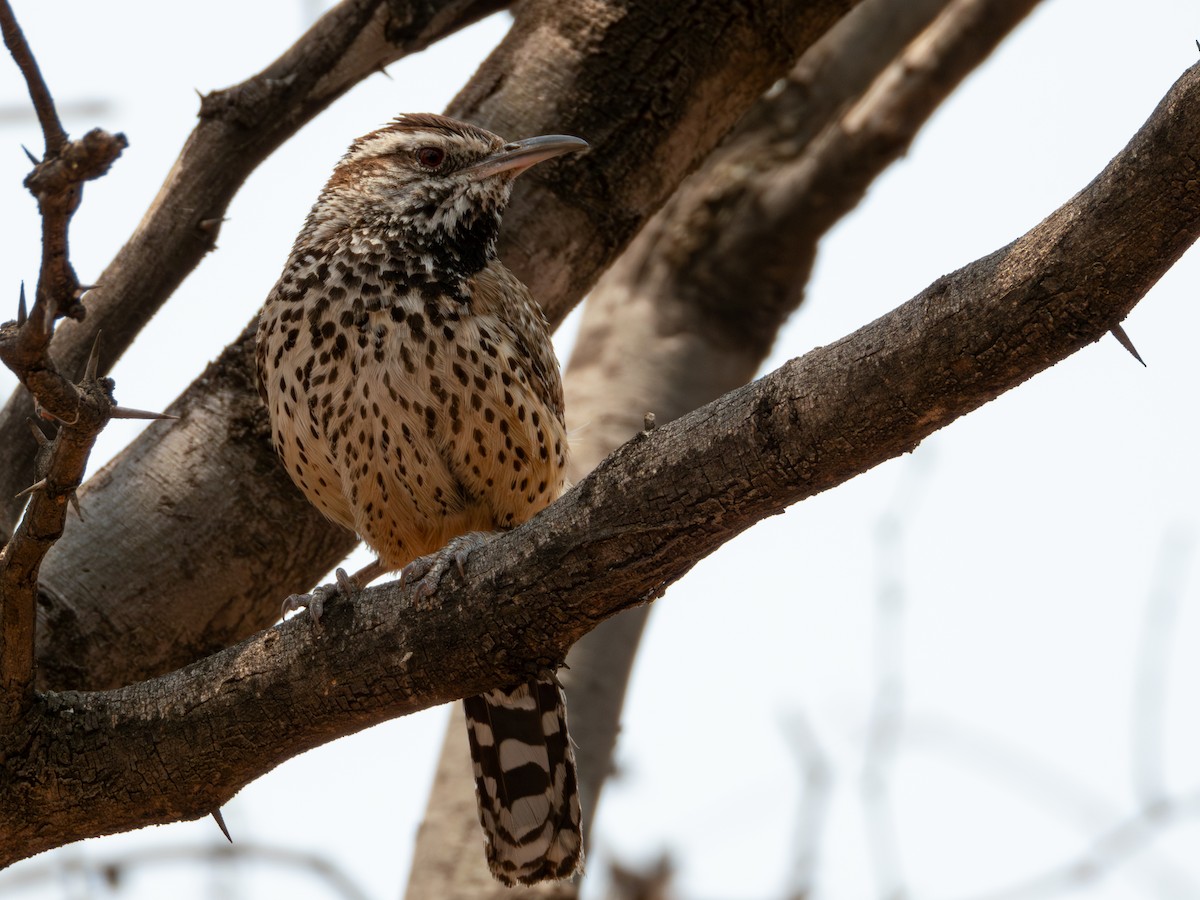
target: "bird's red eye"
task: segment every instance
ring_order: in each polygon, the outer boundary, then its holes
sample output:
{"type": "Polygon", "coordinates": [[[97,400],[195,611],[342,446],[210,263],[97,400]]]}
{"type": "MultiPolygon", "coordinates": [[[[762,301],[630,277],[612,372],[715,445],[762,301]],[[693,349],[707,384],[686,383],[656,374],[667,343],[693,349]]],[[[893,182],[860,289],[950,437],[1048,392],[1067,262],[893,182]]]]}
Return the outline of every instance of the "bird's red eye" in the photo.
{"type": "Polygon", "coordinates": [[[421,147],[416,152],[416,159],[422,166],[430,169],[435,168],[442,164],[445,158],[445,151],[439,148],[433,147],[421,147]]]}

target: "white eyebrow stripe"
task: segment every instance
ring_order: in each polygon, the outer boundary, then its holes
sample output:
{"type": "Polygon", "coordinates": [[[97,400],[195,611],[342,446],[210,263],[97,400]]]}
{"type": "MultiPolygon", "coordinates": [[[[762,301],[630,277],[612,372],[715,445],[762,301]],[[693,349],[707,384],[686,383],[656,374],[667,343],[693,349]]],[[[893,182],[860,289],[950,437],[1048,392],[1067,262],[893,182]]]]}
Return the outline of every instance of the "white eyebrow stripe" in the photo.
{"type": "Polygon", "coordinates": [[[426,143],[436,143],[445,139],[445,134],[429,130],[406,131],[402,132],[386,132],[377,134],[358,144],[353,151],[352,156],[358,158],[381,155],[408,147],[416,147],[426,143]]]}

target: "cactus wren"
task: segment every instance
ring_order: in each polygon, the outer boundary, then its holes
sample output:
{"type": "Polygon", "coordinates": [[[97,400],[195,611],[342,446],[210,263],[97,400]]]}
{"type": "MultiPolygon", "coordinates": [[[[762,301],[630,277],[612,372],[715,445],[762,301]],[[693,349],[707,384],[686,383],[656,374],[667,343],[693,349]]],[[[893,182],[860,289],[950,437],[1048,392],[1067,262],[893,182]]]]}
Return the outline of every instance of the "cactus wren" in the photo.
{"type": "MultiPolygon", "coordinates": [[[[313,207],[261,315],[257,338],[259,388],[270,414],[273,442],[289,474],[310,501],[334,522],[355,530],[380,558],[373,574],[402,568],[468,534],[510,529],[546,507],[563,489],[567,453],[561,380],[543,313],[522,283],[494,258],[498,227],[516,175],[540,161],[588,146],[578,138],[554,135],[509,142],[471,125],[431,114],[409,114],[353,142],[313,207]]],[[[508,885],[569,877],[581,866],[582,846],[574,759],[566,729],[564,698],[552,675],[464,700],[488,862],[494,876],[508,885]]]]}

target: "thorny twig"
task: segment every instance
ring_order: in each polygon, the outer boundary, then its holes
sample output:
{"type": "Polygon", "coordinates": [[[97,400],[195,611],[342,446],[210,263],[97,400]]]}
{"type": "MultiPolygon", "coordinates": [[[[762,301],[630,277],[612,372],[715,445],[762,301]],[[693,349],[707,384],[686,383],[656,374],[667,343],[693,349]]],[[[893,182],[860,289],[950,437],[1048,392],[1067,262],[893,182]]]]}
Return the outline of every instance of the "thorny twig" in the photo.
{"type": "Polygon", "coordinates": [[[78,302],[85,289],[78,281],[68,258],[68,224],[80,202],[83,182],[103,176],[128,143],[122,134],[112,135],[96,128],[78,141],[70,141],[63,130],[51,96],[7,0],[0,0],[0,26],[5,42],[26,80],[44,132],[45,154],[24,182],[37,200],[42,218],[42,262],[33,309],[25,318],[23,294],[17,329],[7,328],[0,334],[0,356],[33,394],[44,409],[62,422],[74,419],[80,398],[69,381],[59,376],[47,353],[56,320],[62,317],[83,318],[83,306],[78,302]]]}
{"type": "Polygon", "coordinates": [[[70,219],[79,205],[83,182],[102,176],[127,145],[126,137],[94,129],[78,141],[71,141],[63,129],[52,98],[8,0],[0,0],[0,25],[6,45],[24,76],[44,134],[45,154],[24,182],[37,199],[42,217],[43,255],[31,326],[26,333],[27,353],[43,355],[53,330],[53,322],[63,316],[79,319],[83,318],[83,307],[78,301],[83,291],[69,262],[67,236],[70,219]]]}
{"type": "Polygon", "coordinates": [[[5,42],[26,79],[44,133],[46,153],[24,182],[37,199],[43,222],[43,257],[33,309],[27,310],[23,285],[20,292],[17,320],[0,326],[0,358],[32,393],[43,416],[62,423],[52,440],[34,423],[34,437],[38,446],[35,482],[24,492],[32,495],[20,526],[0,554],[0,723],[11,723],[24,712],[32,696],[38,571],[45,554],[62,533],[69,505],[79,509],[75,495],[96,437],[116,410],[111,380],[97,378],[99,340],[94,345],[80,383],[76,384],[59,372],[48,351],[56,320],[64,316],[83,317],[79,298],[85,289],[78,282],[69,261],[67,234],[70,218],[79,205],[83,182],[102,176],[127,144],[123,136],[94,130],[79,141],[71,141],[63,130],[51,96],[7,0],[0,0],[0,22],[5,42]]]}

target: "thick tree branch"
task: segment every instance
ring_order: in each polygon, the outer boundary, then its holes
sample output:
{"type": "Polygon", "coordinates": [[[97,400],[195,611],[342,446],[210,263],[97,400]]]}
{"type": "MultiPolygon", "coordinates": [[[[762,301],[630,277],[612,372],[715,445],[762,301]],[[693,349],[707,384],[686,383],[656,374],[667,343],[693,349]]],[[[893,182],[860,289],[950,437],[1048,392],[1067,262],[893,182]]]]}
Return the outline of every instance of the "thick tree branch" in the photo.
{"type": "MultiPolygon", "coordinates": [[[[39,636],[39,662],[47,685],[106,688],[163,673],[268,625],[276,616],[280,596],[307,587],[339,561],[352,540],[318,516],[283,474],[270,447],[245,341],[241,340],[171,408],[184,416],[177,426],[142,436],[84,490],[90,518],[83,529],[72,529],[47,563],[39,636]],[[225,552],[199,555],[186,548],[211,541],[225,552]],[[145,625],[166,616],[174,623],[171,635],[145,625]],[[121,655],[104,652],[109,640],[121,642],[121,655]],[[169,585],[158,575],[170,570],[169,585]],[[177,477],[184,461],[187,479],[177,477]]],[[[523,272],[534,295],[560,317],[577,301],[636,228],[734,122],[757,91],[785,72],[795,52],[811,43],[851,0],[810,2],[765,37],[778,5],[763,0],[728,11],[715,4],[705,9],[725,30],[715,38],[712,26],[683,28],[657,4],[614,1],[610,11],[585,28],[584,13],[573,4],[533,4],[518,16],[536,15],[537,26],[521,26],[498,49],[464,93],[480,99],[472,109],[457,101],[454,112],[504,120],[503,135],[569,131],[603,140],[571,173],[519,189],[506,215],[501,258],[523,272]],[[685,74],[671,91],[684,110],[653,115],[653,92],[666,58],[678,58],[685,74]],[[639,164],[620,135],[649,155],[639,164]],[[629,93],[601,86],[629,85],[629,93]]]]}
{"type": "MultiPolygon", "coordinates": [[[[53,343],[54,358],[69,371],[79,370],[99,329],[105,331],[105,367],[114,364],[142,328],[215,243],[227,206],[250,173],[271,153],[332,102],[365,77],[504,6],[504,0],[438,0],[408,3],[379,0],[344,0],[319,19],[306,34],[266,69],[241,84],[204,96],[196,126],[138,228],[101,275],[88,297],[86,322],[65,324],[53,343]]],[[[7,500],[25,485],[32,473],[23,421],[32,413],[28,399],[18,392],[0,412],[0,539],[8,533],[20,507],[7,500]]],[[[57,252],[53,243],[44,243],[47,253],[57,252]]],[[[71,272],[68,294],[77,287],[71,272]]]]}
{"type": "Polygon", "coordinates": [[[655,598],[700,559],[753,523],[911,449],[931,433],[1096,340],[1117,323],[1200,234],[1200,180],[1196,180],[1195,148],[1200,140],[1200,70],[1200,64],[1186,72],[1135,138],[1086,189],[1016,242],[944,278],[878,321],[619,449],[562,499],[529,523],[474,552],[463,576],[449,572],[437,608],[415,614],[395,584],[368,590],[354,603],[333,604],[320,631],[294,620],[168,676],[111,692],[42,695],[18,727],[4,733],[7,779],[0,787],[0,862],[88,835],[204,814],[244,784],[296,752],[388,718],[519,679],[559,660],[579,637],[619,610],[655,598]],[[83,751],[99,738],[107,743],[103,758],[83,751]]]}

